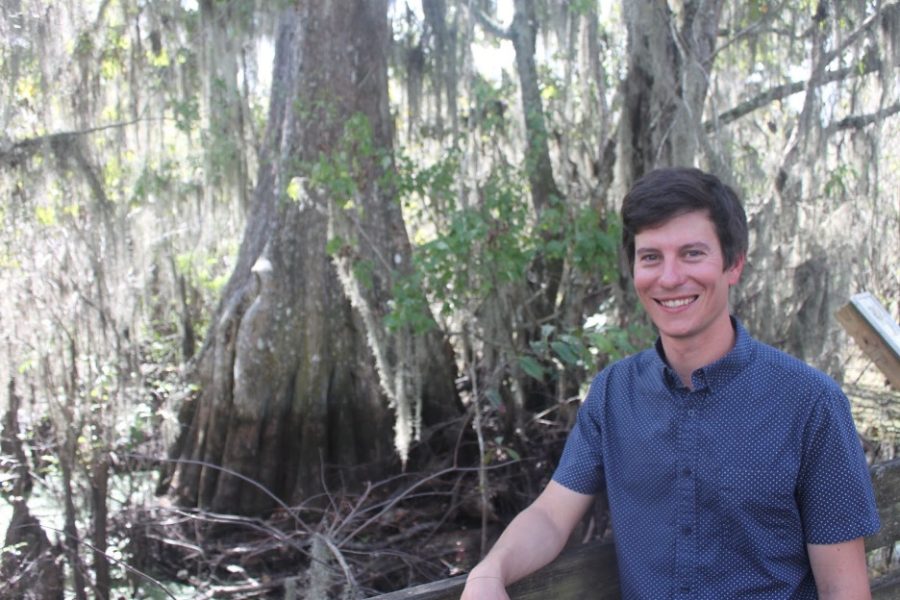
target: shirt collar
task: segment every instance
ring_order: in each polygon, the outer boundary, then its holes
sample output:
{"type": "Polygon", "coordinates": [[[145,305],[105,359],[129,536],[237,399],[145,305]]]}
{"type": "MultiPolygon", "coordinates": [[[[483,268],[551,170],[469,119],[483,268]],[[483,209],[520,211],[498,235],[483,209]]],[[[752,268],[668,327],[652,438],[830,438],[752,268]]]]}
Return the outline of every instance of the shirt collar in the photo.
{"type": "MultiPolygon", "coordinates": [[[[726,355],[714,362],[694,371],[692,378],[695,391],[708,387],[713,392],[720,387],[725,385],[744,370],[752,358],[753,341],[738,319],[732,316],[731,320],[732,326],[736,333],[736,340],[734,346],[726,355]]],[[[662,379],[666,386],[672,389],[682,386],[679,376],[667,363],[663,349],[661,338],[658,338],[655,344],[655,361],[661,372],[662,379]]]]}

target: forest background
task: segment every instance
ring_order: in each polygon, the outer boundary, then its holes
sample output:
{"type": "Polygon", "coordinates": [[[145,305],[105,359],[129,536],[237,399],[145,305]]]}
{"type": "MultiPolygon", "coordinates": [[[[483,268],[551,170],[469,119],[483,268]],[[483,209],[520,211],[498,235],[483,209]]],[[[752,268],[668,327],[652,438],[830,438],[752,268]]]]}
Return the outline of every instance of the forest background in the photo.
{"type": "MultiPolygon", "coordinates": [[[[743,280],[733,297],[734,309],[753,334],[821,368],[846,385],[887,394],[838,326],[832,314],[856,292],[872,292],[896,319],[900,294],[896,256],[900,246],[900,2],[875,0],[636,0],[613,3],[584,0],[275,0],[3,0],[0,4],[0,220],[0,375],[4,384],[0,523],[8,521],[1,565],[4,597],[47,597],[359,597],[461,572],[473,565],[502,525],[534,497],[548,478],[586,386],[598,368],[651,342],[654,336],[620,268],[618,202],[636,177],[657,166],[694,165],[713,171],[741,192],[750,218],[751,246],[743,280]]],[[[859,422],[862,434],[892,457],[891,426],[859,422]]],[[[586,523],[582,539],[609,535],[602,504],[586,523]]]]}

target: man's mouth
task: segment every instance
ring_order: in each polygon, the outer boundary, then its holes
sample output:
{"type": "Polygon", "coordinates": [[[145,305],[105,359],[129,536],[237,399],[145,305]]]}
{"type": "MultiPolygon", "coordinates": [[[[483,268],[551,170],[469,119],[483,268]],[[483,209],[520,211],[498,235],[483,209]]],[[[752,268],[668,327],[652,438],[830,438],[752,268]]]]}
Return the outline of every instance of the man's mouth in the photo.
{"type": "Polygon", "coordinates": [[[678,308],[689,304],[695,301],[699,296],[689,296],[691,297],[673,299],[661,300],[657,300],[657,302],[666,308],[678,308]]]}

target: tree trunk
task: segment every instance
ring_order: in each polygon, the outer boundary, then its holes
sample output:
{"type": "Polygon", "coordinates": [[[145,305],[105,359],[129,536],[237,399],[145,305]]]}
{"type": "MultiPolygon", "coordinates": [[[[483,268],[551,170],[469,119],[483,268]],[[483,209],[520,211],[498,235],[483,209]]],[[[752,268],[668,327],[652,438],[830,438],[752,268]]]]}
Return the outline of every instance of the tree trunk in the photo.
{"type": "Polygon", "coordinates": [[[696,0],[683,2],[679,15],[673,15],[667,4],[651,0],[623,1],[623,10],[628,31],[628,71],[623,86],[623,109],[619,129],[617,172],[619,198],[639,176],[657,167],[692,165],[698,150],[704,143],[700,136],[705,135],[701,126],[722,0],[703,2],[696,0]]]}
{"type": "MultiPolygon", "coordinates": [[[[539,217],[547,209],[560,207],[565,199],[556,184],[549,148],[548,134],[535,57],[537,22],[534,3],[528,0],[515,0],[513,20],[509,30],[515,53],[516,66],[521,89],[526,138],[525,168],[528,178],[534,211],[539,217]]],[[[532,270],[541,292],[540,300],[534,310],[536,322],[554,313],[563,267],[563,259],[541,255],[536,258],[532,270]]],[[[545,231],[542,235],[546,241],[559,238],[559,233],[545,231]]]]}
{"type": "MultiPolygon", "coordinates": [[[[67,385],[65,391],[64,417],[67,425],[63,440],[63,449],[59,457],[59,463],[62,480],[64,507],[64,520],[63,531],[65,552],[71,567],[75,599],[80,600],[87,600],[87,580],[80,554],[80,535],[77,525],[77,514],[74,500],[73,473],[77,457],[77,439],[82,427],[75,423],[76,410],[75,406],[78,384],[77,359],[78,355],[74,341],[70,340],[69,349],[70,362],[67,385]]],[[[29,514],[25,513],[21,517],[27,520],[29,514]]]]}
{"type": "Polygon", "coordinates": [[[241,51],[239,47],[242,36],[239,31],[246,16],[239,13],[247,8],[235,2],[218,2],[211,0],[201,0],[200,7],[204,88],[206,167],[204,171],[207,179],[204,189],[208,195],[217,190],[236,195],[240,209],[246,212],[249,201],[249,184],[247,154],[245,150],[247,122],[245,102],[238,85],[238,74],[241,51]]]}
{"type": "Polygon", "coordinates": [[[108,456],[103,450],[97,449],[92,459],[90,479],[90,489],[92,520],[92,526],[91,545],[95,577],[94,586],[94,594],[97,599],[106,600],[110,599],[111,583],[110,561],[107,555],[108,545],[108,508],[107,501],[109,482],[109,467],[108,456]]]}
{"type": "Polygon", "coordinates": [[[182,410],[182,432],[171,452],[178,461],[161,483],[180,503],[233,512],[256,513],[273,508],[274,499],[246,480],[251,479],[279,498],[292,503],[322,490],[329,473],[322,466],[355,467],[347,482],[382,476],[380,466],[393,459],[395,444],[404,455],[422,423],[435,423],[457,414],[452,356],[443,338],[435,333],[416,335],[404,324],[388,332],[384,324],[396,285],[410,268],[410,249],[399,206],[386,182],[391,168],[392,131],[387,96],[387,1],[316,2],[300,1],[282,13],[277,42],[268,125],[254,200],[236,265],[196,365],[195,376],[202,389],[182,410]]]}
{"type": "Polygon", "coordinates": [[[444,111],[442,99],[445,92],[449,103],[450,94],[456,92],[447,86],[445,78],[446,74],[445,61],[453,61],[453,57],[447,55],[448,37],[448,32],[446,24],[446,0],[423,0],[422,8],[426,25],[431,31],[434,39],[433,44],[433,96],[435,103],[435,128],[439,134],[443,135],[443,121],[444,111]]]}
{"type": "Polygon", "coordinates": [[[514,47],[517,72],[520,82],[526,133],[526,171],[528,175],[534,209],[538,214],[556,201],[561,201],[563,197],[555,183],[549,149],[548,136],[535,57],[537,22],[534,3],[524,0],[515,0],[514,5],[514,15],[510,30],[510,36],[514,47]]]}
{"type": "Polygon", "coordinates": [[[2,490],[3,499],[12,505],[13,511],[4,537],[4,546],[0,552],[0,577],[4,581],[3,594],[5,598],[32,597],[44,600],[63,599],[64,581],[62,566],[55,559],[60,551],[52,546],[38,519],[31,514],[27,503],[31,496],[32,482],[18,419],[21,397],[16,393],[15,380],[11,377],[8,384],[9,408],[4,414],[0,434],[0,453],[3,476],[9,476],[2,490]]]}

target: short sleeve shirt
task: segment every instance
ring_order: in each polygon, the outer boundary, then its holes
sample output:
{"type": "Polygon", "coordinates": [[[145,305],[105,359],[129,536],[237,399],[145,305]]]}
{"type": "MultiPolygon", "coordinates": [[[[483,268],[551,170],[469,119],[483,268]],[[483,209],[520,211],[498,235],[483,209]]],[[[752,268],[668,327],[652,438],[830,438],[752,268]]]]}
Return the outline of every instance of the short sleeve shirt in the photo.
{"type": "Polygon", "coordinates": [[[610,503],[623,599],[817,598],[805,544],[825,544],[846,541],[877,532],[879,524],[869,473],[845,395],[833,380],[797,359],[752,339],[735,319],[736,344],[726,356],[692,374],[693,391],[684,386],[665,360],[660,341],[654,347],[609,366],[594,378],[553,478],[576,493],[593,494],[606,490],[610,503]]]}

